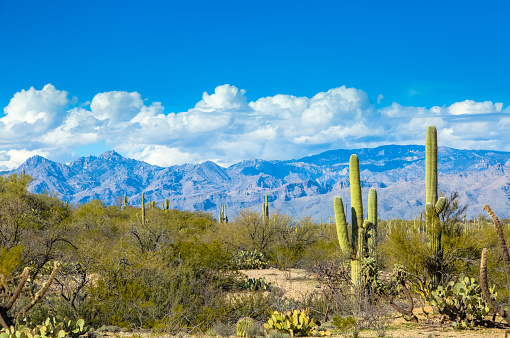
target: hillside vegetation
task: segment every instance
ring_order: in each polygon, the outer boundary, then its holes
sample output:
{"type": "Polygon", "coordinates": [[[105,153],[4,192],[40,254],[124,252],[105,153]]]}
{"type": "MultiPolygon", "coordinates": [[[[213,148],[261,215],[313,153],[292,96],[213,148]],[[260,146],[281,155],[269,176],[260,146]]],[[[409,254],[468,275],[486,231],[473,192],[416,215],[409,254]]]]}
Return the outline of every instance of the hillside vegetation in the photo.
{"type": "MultiPolygon", "coordinates": [[[[508,300],[504,236],[507,220],[500,222],[487,206],[491,221],[482,214],[476,222],[463,219],[464,207],[459,204],[456,193],[442,194],[437,190],[437,166],[432,149],[427,158],[427,204],[421,215],[413,220],[380,220],[377,213],[377,192],[372,189],[367,197],[368,211],[363,211],[359,162],[354,154],[350,160],[350,209],[340,197],[330,202],[336,218],[326,223],[316,223],[308,218],[299,219],[272,211],[267,197],[260,212],[245,210],[229,220],[226,205],[221,209],[217,219],[202,211],[191,212],[174,210],[143,200],[142,208],[130,206],[126,197],[119,205],[106,206],[98,199],[84,204],[70,205],[49,194],[37,194],[27,191],[32,178],[24,174],[0,178],[0,299],[0,322],[7,336],[22,332],[27,335],[52,336],[89,334],[96,335],[105,330],[150,330],[154,333],[179,334],[239,335],[244,337],[298,335],[358,334],[360,330],[370,329],[383,336],[396,316],[413,323],[453,326],[458,329],[474,329],[478,327],[503,327],[502,320],[509,320],[503,309],[508,300]],[[304,294],[292,294],[263,278],[246,277],[245,270],[276,268],[291,282],[296,271],[307,271],[314,287],[304,294]],[[482,251],[489,282],[479,278],[482,251]]],[[[429,137],[435,136],[429,127],[429,137]]]]}

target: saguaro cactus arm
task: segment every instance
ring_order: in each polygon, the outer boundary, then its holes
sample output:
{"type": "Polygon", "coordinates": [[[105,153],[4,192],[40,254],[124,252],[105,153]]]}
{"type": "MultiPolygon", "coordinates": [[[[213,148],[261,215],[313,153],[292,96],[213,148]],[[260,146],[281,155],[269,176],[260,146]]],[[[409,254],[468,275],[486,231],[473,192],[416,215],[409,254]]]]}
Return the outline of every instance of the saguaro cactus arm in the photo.
{"type": "Polygon", "coordinates": [[[350,257],[352,255],[353,249],[349,240],[348,236],[348,232],[346,218],[344,211],[342,199],[339,197],[335,197],[334,202],[335,221],[337,230],[337,234],[340,246],[342,251],[345,255],[350,257]]]}
{"type": "Polygon", "coordinates": [[[350,180],[351,205],[352,219],[352,227],[351,240],[353,247],[356,247],[358,239],[358,227],[363,226],[364,220],[362,201],[361,188],[359,166],[359,161],[357,155],[353,154],[350,158],[349,168],[350,180]]]}
{"type": "Polygon", "coordinates": [[[369,222],[367,232],[367,241],[368,251],[370,255],[374,255],[376,250],[377,242],[377,227],[378,223],[377,208],[377,194],[376,190],[372,188],[369,192],[368,197],[368,220],[369,222]]]}

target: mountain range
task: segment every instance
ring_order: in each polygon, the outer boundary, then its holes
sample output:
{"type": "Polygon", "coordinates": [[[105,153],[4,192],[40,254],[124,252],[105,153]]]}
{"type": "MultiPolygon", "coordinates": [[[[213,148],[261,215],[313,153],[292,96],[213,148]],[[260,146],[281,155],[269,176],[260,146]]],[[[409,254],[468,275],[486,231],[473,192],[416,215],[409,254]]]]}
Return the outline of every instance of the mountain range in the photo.
{"type": "MultiPolygon", "coordinates": [[[[159,206],[167,197],[171,207],[183,210],[204,210],[216,216],[222,204],[226,204],[229,217],[235,216],[239,210],[249,208],[258,212],[267,193],[271,210],[299,217],[310,216],[313,220],[327,222],[333,214],[333,198],[340,195],[350,205],[348,164],[351,153],[359,156],[363,198],[366,203],[369,188],[377,188],[379,219],[397,218],[412,219],[424,209],[425,191],[425,146],[411,145],[387,145],[382,147],[347,150],[333,150],[295,160],[247,160],[225,168],[209,161],[197,164],[189,164],[161,167],[121,156],[116,151],[108,151],[99,156],[82,157],[68,164],[54,162],[39,156],[31,157],[16,169],[3,174],[21,173],[23,169],[35,179],[30,186],[30,191],[56,193],[63,200],[76,204],[98,199],[108,205],[119,204],[126,188],[130,205],[141,205],[141,193],[145,193],[146,200],[157,201],[159,206]]],[[[485,150],[461,150],[443,147],[438,147],[438,189],[447,193],[459,191],[459,203],[468,205],[467,216],[471,218],[480,214],[484,204],[489,204],[499,217],[510,217],[510,175],[510,153],[485,150]]]]}

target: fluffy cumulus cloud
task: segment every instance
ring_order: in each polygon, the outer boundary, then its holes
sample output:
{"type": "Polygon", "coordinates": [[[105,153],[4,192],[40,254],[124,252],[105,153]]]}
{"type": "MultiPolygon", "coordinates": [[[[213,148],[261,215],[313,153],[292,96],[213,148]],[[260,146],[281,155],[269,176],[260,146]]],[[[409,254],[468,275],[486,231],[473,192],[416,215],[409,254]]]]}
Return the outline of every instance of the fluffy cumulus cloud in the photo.
{"type": "Polygon", "coordinates": [[[2,129],[2,134],[0,138],[5,144],[9,144],[17,138],[23,138],[25,141],[31,137],[42,135],[60,125],[67,115],[65,108],[69,105],[68,92],[57,90],[53,85],[49,84],[42,88],[42,90],[36,90],[33,86],[28,90],[23,90],[15,94],[8,104],[4,109],[4,115],[0,120],[0,126],[2,129]]]}
{"type": "Polygon", "coordinates": [[[127,122],[137,115],[144,104],[140,94],[136,92],[129,93],[122,91],[111,91],[113,92],[100,93],[95,95],[90,105],[92,116],[100,120],[108,120],[112,124],[120,122],[127,122]]]}
{"type": "MultiPolygon", "coordinates": [[[[311,97],[300,97],[280,94],[249,101],[245,90],[227,84],[216,87],[213,93],[204,92],[201,100],[191,109],[181,112],[167,112],[161,103],[149,101],[137,92],[114,91],[96,94],[88,104],[76,107],[77,99],[70,97],[68,93],[49,84],[40,89],[31,88],[16,93],[4,109],[4,115],[0,119],[0,169],[16,168],[30,156],[39,155],[62,161],[72,161],[78,148],[82,152],[88,145],[100,143],[127,156],[162,166],[209,160],[226,165],[249,158],[280,159],[298,158],[330,149],[369,147],[385,144],[423,144],[426,127],[432,124],[438,128],[441,145],[462,148],[482,148],[506,150],[510,133],[510,108],[504,108],[502,103],[466,101],[457,102],[449,106],[419,107],[403,106],[395,101],[377,109],[371,102],[367,93],[362,90],[343,86],[317,93],[311,97]]],[[[374,101],[380,105],[384,97],[380,93],[374,101]]]]}

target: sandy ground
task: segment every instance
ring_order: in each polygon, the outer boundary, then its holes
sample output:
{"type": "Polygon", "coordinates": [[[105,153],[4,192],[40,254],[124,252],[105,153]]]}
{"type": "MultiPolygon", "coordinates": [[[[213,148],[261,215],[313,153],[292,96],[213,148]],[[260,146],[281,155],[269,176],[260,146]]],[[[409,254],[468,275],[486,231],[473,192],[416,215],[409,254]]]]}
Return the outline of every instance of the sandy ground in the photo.
{"type": "MultiPolygon", "coordinates": [[[[419,308],[414,310],[422,324],[414,324],[406,322],[402,317],[392,313],[391,323],[386,332],[385,337],[404,338],[434,338],[438,337],[465,338],[487,338],[491,337],[500,338],[504,338],[506,329],[483,329],[456,331],[450,326],[446,324],[442,326],[433,321],[427,321],[421,309],[419,308]]],[[[284,291],[285,297],[300,298],[318,290],[319,283],[315,280],[313,275],[302,269],[292,269],[289,271],[282,271],[275,269],[266,269],[262,270],[247,270],[241,271],[250,278],[256,278],[265,277],[268,282],[273,282],[284,291]]],[[[124,333],[103,333],[103,336],[115,338],[145,338],[166,337],[170,336],[155,335],[154,333],[139,333],[128,332],[124,333]]],[[[376,330],[362,330],[359,335],[358,338],[378,337],[376,330]]],[[[352,337],[352,332],[347,335],[339,334],[333,336],[338,337],[352,337]]],[[[426,312],[432,312],[431,307],[425,307],[426,312]]]]}
{"type": "MultiPolygon", "coordinates": [[[[428,324],[414,324],[408,323],[399,315],[394,313],[394,317],[390,326],[386,333],[386,337],[414,337],[418,338],[451,337],[462,337],[466,338],[471,337],[475,338],[496,337],[505,337],[505,333],[506,329],[483,329],[456,331],[449,325],[428,324]]],[[[301,269],[292,269],[289,271],[283,271],[276,269],[264,269],[262,270],[248,270],[240,271],[250,278],[258,278],[263,277],[269,282],[273,282],[284,291],[285,296],[291,298],[300,298],[318,290],[319,284],[314,278],[313,274],[301,269]]],[[[364,330],[360,332],[359,337],[377,337],[376,331],[364,330]]],[[[419,308],[414,312],[422,322],[426,322],[425,317],[420,307],[419,308]]],[[[425,307],[426,311],[433,312],[430,307],[425,307]]]]}

